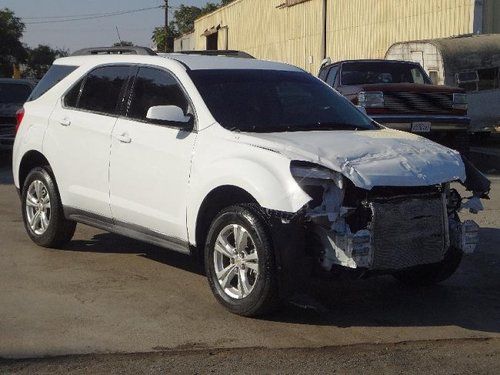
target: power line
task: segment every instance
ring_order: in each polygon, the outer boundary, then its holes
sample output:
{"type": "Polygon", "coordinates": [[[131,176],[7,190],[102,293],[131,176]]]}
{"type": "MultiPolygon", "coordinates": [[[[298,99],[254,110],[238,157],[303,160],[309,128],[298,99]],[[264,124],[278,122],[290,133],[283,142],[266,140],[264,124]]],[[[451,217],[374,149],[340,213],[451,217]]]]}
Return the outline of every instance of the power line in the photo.
{"type": "MultiPolygon", "coordinates": [[[[88,15],[73,16],[68,16],[67,19],[56,19],[48,20],[49,17],[42,21],[29,22],[25,22],[25,24],[30,25],[38,24],[61,23],[67,22],[89,20],[96,19],[105,18],[123,15],[137,13],[151,10],[156,9],[161,9],[165,6],[161,5],[159,6],[136,9],[132,10],[112,12],[108,13],[104,13],[88,15]]],[[[56,16],[61,18],[64,16],[56,16]]]]}

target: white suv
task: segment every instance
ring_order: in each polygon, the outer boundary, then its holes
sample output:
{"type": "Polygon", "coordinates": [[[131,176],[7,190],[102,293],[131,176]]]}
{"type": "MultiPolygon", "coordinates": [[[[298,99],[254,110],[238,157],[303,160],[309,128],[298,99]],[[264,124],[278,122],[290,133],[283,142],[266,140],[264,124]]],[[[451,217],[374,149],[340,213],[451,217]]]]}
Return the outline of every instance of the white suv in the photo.
{"type": "Polygon", "coordinates": [[[465,186],[475,190],[474,198],[464,203],[473,211],[481,208],[479,197],[487,193],[488,181],[454,151],[417,136],[385,128],[377,124],[322,81],[291,65],[248,59],[186,55],[155,56],[101,55],[69,57],[57,60],[18,115],[19,124],[13,154],[13,175],[22,199],[22,212],[27,233],[35,243],[47,247],[61,247],[72,238],[77,222],[86,224],[187,254],[202,254],[210,286],[219,302],[234,313],[250,316],[262,314],[277,306],[280,301],[302,291],[309,278],[346,270],[357,277],[388,273],[409,284],[431,284],[448,278],[458,267],[463,252],[472,252],[477,244],[478,226],[472,221],[461,222],[457,213],[464,205],[450,182],[466,182],[466,169],[472,173],[465,186]]]}

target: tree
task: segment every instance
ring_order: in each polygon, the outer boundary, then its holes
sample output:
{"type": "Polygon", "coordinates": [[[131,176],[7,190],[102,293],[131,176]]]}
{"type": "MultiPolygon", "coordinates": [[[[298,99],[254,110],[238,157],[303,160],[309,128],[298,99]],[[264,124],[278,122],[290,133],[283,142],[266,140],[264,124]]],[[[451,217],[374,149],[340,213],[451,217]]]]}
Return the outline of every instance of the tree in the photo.
{"type": "Polygon", "coordinates": [[[177,31],[173,21],[171,21],[168,30],[168,35],[169,43],[167,43],[167,40],[164,27],[156,27],[153,32],[152,39],[156,46],[159,51],[163,51],[167,50],[167,52],[173,52],[173,39],[181,35],[178,31],[177,31]],[[165,50],[166,43],[168,47],[165,50]]]}
{"type": "Polygon", "coordinates": [[[0,76],[10,77],[12,74],[13,64],[23,63],[26,59],[27,55],[26,49],[20,40],[22,38],[25,26],[18,17],[15,17],[14,12],[7,8],[3,9],[0,9],[0,76]]]}
{"type": "Polygon", "coordinates": [[[121,42],[117,42],[113,44],[113,47],[123,47],[134,46],[134,43],[129,41],[119,41],[121,42]]]}
{"type": "MultiPolygon", "coordinates": [[[[181,5],[174,13],[174,20],[170,22],[169,26],[168,37],[171,38],[175,38],[183,34],[193,31],[194,27],[194,23],[197,18],[214,11],[221,7],[230,3],[235,0],[223,0],[219,3],[208,2],[205,6],[201,8],[194,6],[189,6],[181,5]]],[[[157,46],[158,50],[165,51],[165,29],[162,27],[156,27],[153,32],[152,39],[157,46]]],[[[174,43],[170,43],[169,52],[172,48],[174,43]]]]}
{"type": "Polygon", "coordinates": [[[40,45],[33,49],[29,49],[28,53],[27,64],[26,62],[27,68],[24,74],[30,77],[38,79],[42,78],[56,58],[67,56],[68,52],[65,50],[53,49],[49,46],[45,45],[40,45]]]}

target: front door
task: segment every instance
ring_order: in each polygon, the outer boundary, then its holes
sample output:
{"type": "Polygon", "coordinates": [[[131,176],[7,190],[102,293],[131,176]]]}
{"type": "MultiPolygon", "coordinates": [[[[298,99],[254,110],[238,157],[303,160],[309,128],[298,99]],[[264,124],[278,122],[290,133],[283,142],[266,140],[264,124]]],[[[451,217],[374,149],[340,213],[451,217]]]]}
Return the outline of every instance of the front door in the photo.
{"type": "Polygon", "coordinates": [[[119,225],[132,225],[133,229],[153,232],[167,237],[171,240],[187,241],[186,216],[187,196],[191,163],[196,133],[189,130],[154,122],[146,119],[147,110],[151,107],[161,105],[175,105],[182,108],[186,114],[191,111],[189,102],[179,83],[171,73],[158,68],[142,67],[138,70],[126,117],[118,119],[112,135],[112,144],[110,170],[110,195],[113,217],[119,225]]]}

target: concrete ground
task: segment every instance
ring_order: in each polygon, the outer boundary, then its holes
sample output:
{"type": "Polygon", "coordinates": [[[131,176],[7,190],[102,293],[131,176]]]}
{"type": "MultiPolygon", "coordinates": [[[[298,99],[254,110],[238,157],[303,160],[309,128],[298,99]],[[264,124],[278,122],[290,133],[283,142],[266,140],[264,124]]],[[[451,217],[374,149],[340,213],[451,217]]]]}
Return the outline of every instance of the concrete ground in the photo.
{"type": "Polygon", "coordinates": [[[26,235],[21,220],[19,199],[11,182],[9,165],[2,154],[0,165],[0,323],[0,372],[110,372],[129,362],[128,371],[134,373],[141,363],[143,371],[162,372],[162,364],[178,372],[244,372],[305,371],[307,366],[315,373],[325,369],[349,372],[373,367],[380,372],[399,372],[407,369],[429,371],[432,366],[445,372],[465,372],[500,373],[500,216],[500,178],[493,176],[493,190],[484,212],[474,218],[481,226],[481,246],[476,254],[466,257],[456,275],[439,286],[415,290],[405,288],[388,276],[353,282],[341,281],[315,282],[310,286],[311,294],[310,309],[289,305],[279,313],[264,319],[242,318],[226,312],[213,298],[205,278],[189,257],[80,225],[73,241],[63,250],[50,250],[36,247],[26,235]],[[234,359],[249,367],[235,367],[233,361],[217,368],[217,360],[234,359]],[[24,359],[46,356],[61,358],[40,360],[24,359]],[[101,355],[106,353],[137,353],[133,354],[101,355]]]}

